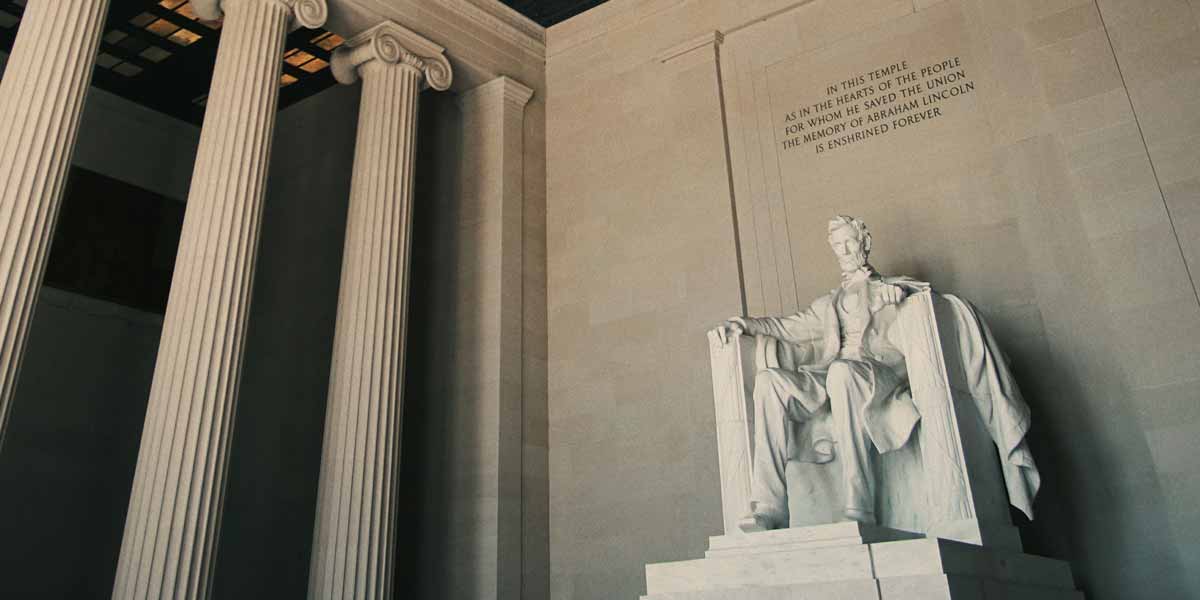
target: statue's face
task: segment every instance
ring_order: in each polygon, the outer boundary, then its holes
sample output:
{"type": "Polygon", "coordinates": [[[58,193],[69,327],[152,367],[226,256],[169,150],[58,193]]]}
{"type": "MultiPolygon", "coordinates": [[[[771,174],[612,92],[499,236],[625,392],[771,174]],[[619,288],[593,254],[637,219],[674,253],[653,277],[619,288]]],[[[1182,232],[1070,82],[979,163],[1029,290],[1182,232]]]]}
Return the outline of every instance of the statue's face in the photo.
{"type": "Polygon", "coordinates": [[[831,233],[829,241],[843,273],[850,273],[863,267],[867,261],[867,255],[862,243],[858,238],[855,231],[852,227],[840,227],[831,233]]]}

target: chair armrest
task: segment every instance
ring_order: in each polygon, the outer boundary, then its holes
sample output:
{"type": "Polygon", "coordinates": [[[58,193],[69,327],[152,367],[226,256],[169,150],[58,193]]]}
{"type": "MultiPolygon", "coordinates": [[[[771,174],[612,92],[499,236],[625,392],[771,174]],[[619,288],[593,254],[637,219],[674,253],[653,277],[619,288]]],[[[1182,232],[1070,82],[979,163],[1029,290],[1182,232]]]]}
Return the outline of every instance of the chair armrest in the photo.
{"type": "Polygon", "coordinates": [[[726,534],[738,533],[738,523],[750,510],[751,445],[753,422],[753,407],[752,402],[754,363],[758,342],[749,336],[737,335],[723,342],[715,331],[709,331],[708,336],[712,373],[714,413],[717,432],[719,466],[721,478],[723,517],[726,534]],[[752,375],[747,381],[747,373],[752,375]]]}

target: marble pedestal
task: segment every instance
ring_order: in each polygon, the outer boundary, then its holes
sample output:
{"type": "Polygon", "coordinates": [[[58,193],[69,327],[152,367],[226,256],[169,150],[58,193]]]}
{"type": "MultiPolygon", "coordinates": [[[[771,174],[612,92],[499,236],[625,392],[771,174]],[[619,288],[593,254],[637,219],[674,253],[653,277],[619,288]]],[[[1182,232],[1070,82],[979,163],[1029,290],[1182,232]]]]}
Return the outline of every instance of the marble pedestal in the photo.
{"type": "Polygon", "coordinates": [[[886,528],[865,526],[853,522],[712,537],[704,559],[647,565],[646,572],[647,594],[642,600],[999,600],[1083,600],[1083,595],[1075,590],[1070,569],[1066,562],[941,539],[886,528]]]}

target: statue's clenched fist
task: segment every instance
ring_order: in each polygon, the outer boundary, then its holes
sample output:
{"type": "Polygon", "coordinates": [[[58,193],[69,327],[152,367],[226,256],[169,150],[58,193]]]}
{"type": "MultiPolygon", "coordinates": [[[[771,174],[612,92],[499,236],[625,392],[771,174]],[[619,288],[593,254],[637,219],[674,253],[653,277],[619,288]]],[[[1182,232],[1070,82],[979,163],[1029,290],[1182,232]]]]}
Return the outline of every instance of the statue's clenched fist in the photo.
{"type": "Polygon", "coordinates": [[[727,343],[729,338],[744,334],[747,328],[745,320],[741,317],[732,317],[715,328],[723,345],[727,343]]]}
{"type": "Polygon", "coordinates": [[[881,300],[884,305],[895,305],[900,304],[906,298],[907,294],[905,289],[897,285],[885,284],[880,291],[881,300]]]}

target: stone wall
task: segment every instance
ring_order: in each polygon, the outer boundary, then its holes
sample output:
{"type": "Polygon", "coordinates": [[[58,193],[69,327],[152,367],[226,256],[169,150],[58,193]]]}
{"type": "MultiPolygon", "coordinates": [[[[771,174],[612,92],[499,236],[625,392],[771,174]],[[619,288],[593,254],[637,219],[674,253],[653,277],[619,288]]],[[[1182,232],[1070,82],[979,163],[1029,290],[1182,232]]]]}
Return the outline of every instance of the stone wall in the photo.
{"type": "Polygon", "coordinates": [[[836,268],[825,245],[824,222],[837,211],[862,216],[873,228],[878,269],[912,275],[978,302],[1008,352],[1034,413],[1033,445],[1046,479],[1035,523],[1022,526],[1027,550],[1071,561],[1082,589],[1092,598],[1179,597],[1200,593],[1197,498],[1200,473],[1189,461],[1200,425],[1194,390],[1200,350],[1200,306],[1191,274],[1196,271],[1197,117],[1188,111],[1198,91],[1200,28],[1194,3],[1095,1],[876,0],[743,3],[615,0],[549,30],[548,164],[552,590],[554,598],[633,597],[643,590],[643,563],[697,557],[720,524],[711,402],[703,330],[733,313],[784,314],[836,285],[836,268]],[[906,59],[913,68],[958,58],[973,88],[939,104],[929,120],[817,153],[816,140],[786,148],[790,113],[832,97],[825,89],[906,59]],[[724,33],[717,56],[712,31],[724,33]]]}
{"type": "Polygon", "coordinates": [[[661,49],[702,33],[707,15],[696,3],[624,2],[617,0],[549,29],[547,142],[549,327],[551,598],[634,598],[644,591],[643,564],[702,555],[708,535],[717,533],[721,523],[715,437],[705,329],[741,310],[716,69],[711,55],[690,54],[665,66],[656,59],[661,49]]]}
{"type": "Polygon", "coordinates": [[[401,515],[396,578],[407,586],[409,597],[439,599],[504,598],[539,599],[548,596],[545,354],[544,195],[544,102],[537,93],[525,109],[524,211],[500,205],[486,183],[496,175],[497,157],[481,158],[482,137],[495,132],[478,130],[453,96],[423,98],[419,155],[414,238],[401,488],[404,505],[401,515]],[[521,231],[523,274],[512,276],[510,233],[521,231]],[[522,308],[519,313],[501,305],[516,302],[522,308]],[[506,355],[506,348],[521,348],[515,355],[506,355]]]}

